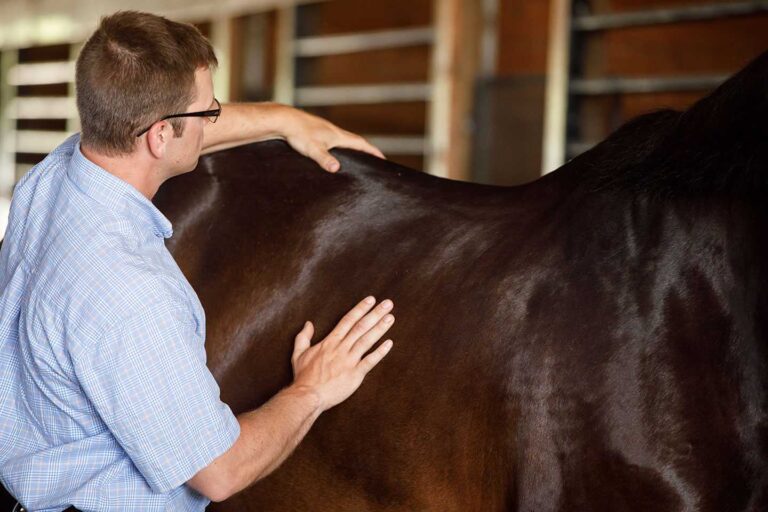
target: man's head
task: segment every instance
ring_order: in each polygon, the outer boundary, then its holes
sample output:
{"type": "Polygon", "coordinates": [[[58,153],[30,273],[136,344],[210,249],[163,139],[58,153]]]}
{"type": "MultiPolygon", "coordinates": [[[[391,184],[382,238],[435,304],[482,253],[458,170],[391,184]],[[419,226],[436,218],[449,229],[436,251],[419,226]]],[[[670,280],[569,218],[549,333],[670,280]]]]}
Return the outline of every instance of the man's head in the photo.
{"type": "MultiPolygon", "coordinates": [[[[206,105],[192,110],[204,110],[209,107],[211,98],[202,98],[203,94],[211,95],[210,87],[200,87],[210,84],[210,70],[218,65],[212,46],[194,26],[176,22],[152,14],[129,11],[121,11],[101,19],[100,25],[85,44],[76,62],[76,79],[77,105],[82,126],[81,137],[82,144],[106,155],[115,156],[132,153],[139,139],[136,134],[165,115],[186,112],[191,106],[206,105]]],[[[167,120],[173,130],[173,136],[180,137],[188,120],[200,123],[200,118],[182,118],[167,120]]]]}

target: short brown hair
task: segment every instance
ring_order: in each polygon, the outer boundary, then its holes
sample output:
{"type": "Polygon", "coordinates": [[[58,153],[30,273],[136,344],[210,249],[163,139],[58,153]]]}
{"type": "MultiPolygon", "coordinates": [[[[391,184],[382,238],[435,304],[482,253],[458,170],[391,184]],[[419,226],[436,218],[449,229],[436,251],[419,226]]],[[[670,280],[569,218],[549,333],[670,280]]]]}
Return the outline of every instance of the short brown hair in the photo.
{"type": "MultiPolygon", "coordinates": [[[[83,144],[111,156],[133,152],[137,140],[136,133],[166,115],[185,111],[194,100],[195,70],[201,67],[215,68],[218,64],[211,43],[192,25],[172,21],[157,15],[133,11],[120,11],[101,19],[100,25],[84,45],[76,62],[76,100],[81,123],[81,140],[83,144]]],[[[185,118],[170,120],[176,137],[182,135],[185,118]]]]}

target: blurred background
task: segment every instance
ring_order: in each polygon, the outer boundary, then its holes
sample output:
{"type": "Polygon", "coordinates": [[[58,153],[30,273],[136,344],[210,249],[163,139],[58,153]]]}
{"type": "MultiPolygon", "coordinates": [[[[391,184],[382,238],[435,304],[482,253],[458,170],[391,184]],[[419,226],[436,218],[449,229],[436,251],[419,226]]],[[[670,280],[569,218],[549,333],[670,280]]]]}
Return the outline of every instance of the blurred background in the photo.
{"type": "Polygon", "coordinates": [[[342,127],[366,136],[393,160],[438,176],[498,185],[522,184],[554,169],[602,139],[632,116],[663,107],[683,109],[768,48],[768,1],[680,0],[341,0],[312,1],[262,0],[177,0],[124,2],[116,0],[0,0],[0,233],[5,231],[9,201],[15,182],[67,136],[79,129],[74,97],[74,61],[83,42],[98,24],[99,16],[126,8],[147,11],[194,24],[212,41],[221,65],[214,77],[216,96],[223,101],[277,101],[294,105],[328,119],[342,127]]]}

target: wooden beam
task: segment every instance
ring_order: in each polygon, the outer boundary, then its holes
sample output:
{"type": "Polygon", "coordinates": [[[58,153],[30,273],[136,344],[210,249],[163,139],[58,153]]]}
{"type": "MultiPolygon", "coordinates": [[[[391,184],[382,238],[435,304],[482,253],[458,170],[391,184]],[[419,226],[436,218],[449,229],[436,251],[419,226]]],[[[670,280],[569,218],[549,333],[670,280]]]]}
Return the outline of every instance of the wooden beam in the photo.
{"type": "Polygon", "coordinates": [[[10,117],[11,104],[15,95],[15,87],[11,85],[8,80],[9,71],[17,64],[18,54],[17,50],[5,50],[0,56],[0,197],[10,198],[15,182],[15,119],[10,117]]]}
{"type": "Polygon", "coordinates": [[[230,86],[232,79],[232,70],[230,49],[232,45],[232,22],[230,18],[226,17],[218,17],[212,20],[210,41],[215,51],[218,62],[218,66],[213,76],[214,90],[215,97],[223,103],[230,101],[230,86]]]}
{"type": "Polygon", "coordinates": [[[17,64],[10,69],[8,73],[8,83],[13,86],[67,83],[74,82],[75,70],[75,61],[62,62],[49,62],[17,64]]]}
{"type": "Polygon", "coordinates": [[[751,1],[720,3],[665,8],[604,14],[578,16],[573,19],[573,30],[590,31],[607,30],[643,26],[651,26],[684,22],[712,20],[730,17],[754,15],[768,12],[768,0],[752,0],[751,1]]]}
{"type": "MultiPolygon", "coordinates": [[[[79,114],[75,108],[74,115],[67,118],[66,128],[67,132],[72,133],[80,131],[81,126],[79,114]]],[[[75,63],[80,52],[85,42],[80,42],[70,45],[70,62],[75,63]]],[[[68,85],[68,96],[73,99],[76,98],[76,93],[75,82],[74,79],[68,85]]]]}
{"type": "Polygon", "coordinates": [[[379,49],[403,47],[428,44],[432,44],[434,36],[433,27],[418,27],[381,31],[374,31],[358,33],[337,35],[308,37],[297,39],[294,46],[295,56],[300,57],[310,57],[334,55],[374,50],[379,49]]]}
{"type": "Polygon", "coordinates": [[[10,198],[0,196],[0,234],[4,234],[6,230],[9,216],[10,212],[10,205],[11,203],[10,198]]]}
{"type": "Polygon", "coordinates": [[[481,34],[481,65],[480,67],[481,75],[485,77],[494,77],[497,73],[497,66],[499,38],[499,28],[498,21],[500,0],[482,0],[483,12],[483,20],[481,34]]]}
{"type": "Polygon", "coordinates": [[[277,57],[275,78],[274,101],[286,104],[294,104],[295,72],[294,45],[296,31],[295,27],[296,21],[296,8],[292,6],[277,10],[276,31],[276,51],[277,57]]]}
{"type": "Polygon", "coordinates": [[[412,136],[402,135],[365,135],[366,140],[381,150],[385,155],[389,154],[398,155],[424,155],[428,149],[427,141],[424,137],[416,135],[412,136]]]}
{"type": "Polygon", "coordinates": [[[566,140],[566,129],[569,81],[570,34],[571,0],[550,0],[550,15],[547,75],[545,103],[544,132],[542,147],[542,175],[552,171],[559,167],[565,162],[566,140]]]}
{"type": "Polygon", "coordinates": [[[472,135],[470,119],[474,82],[479,72],[482,24],[483,3],[472,0],[435,0],[435,45],[433,49],[432,75],[433,83],[428,128],[431,145],[427,167],[430,174],[460,180],[470,180],[468,161],[472,135]]]}
{"type": "Polygon", "coordinates": [[[243,17],[238,17],[229,19],[230,27],[230,34],[228,51],[230,66],[230,77],[228,95],[229,101],[242,101],[243,95],[243,75],[246,69],[245,56],[247,50],[243,47],[246,43],[246,38],[247,18],[243,17]]]}
{"type": "Polygon", "coordinates": [[[19,153],[33,153],[46,154],[52,151],[68,137],[70,133],[64,132],[37,130],[18,130],[16,133],[16,144],[15,151],[19,153]]]}
{"type": "Polygon", "coordinates": [[[316,106],[388,103],[398,102],[425,101],[430,97],[430,86],[425,83],[395,83],[393,84],[347,85],[331,86],[314,86],[300,87],[295,90],[294,103],[299,106],[316,106]]]}
{"type": "Polygon", "coordinates": [[[628,78],[618,77],[595,79],[580,79],[572,81],[569,89],[572,94],[587,95],[599,95],[653,93],[705,90],[714,89],[727,79],[729,75],[719,74],[709,75],[675,76],[665,77],[639,77],[628,78]]]}
{"type": "Polygon", "coordinates": [[[273,99],[276,55],[276,12],[267,12],[237,18],[237,33],[233,40],[232,63],[233,73],[231,98],[235,101],[264,101],[273,99]]]}
{"type": "Polygon", "coordinates": [[[74,97],[33,97],[15,97],[11,98],[4,112],[4,118],[14,119],[68,119],[77,117],[77,111],[74,97]]]}

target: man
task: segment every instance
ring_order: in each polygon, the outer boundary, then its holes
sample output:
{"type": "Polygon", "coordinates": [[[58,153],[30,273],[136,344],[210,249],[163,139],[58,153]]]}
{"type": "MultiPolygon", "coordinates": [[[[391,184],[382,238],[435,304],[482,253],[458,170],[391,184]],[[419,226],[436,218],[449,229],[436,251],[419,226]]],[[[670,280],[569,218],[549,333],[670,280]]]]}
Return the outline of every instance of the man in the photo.
{"type": "Polygon", "coordinates": [[[205,317],[198,298],[165,247],[164,240],[172,235],[172,225],[150,200],[167,178],[195,169],[200,153],[279,136],[332,172],[340,165],[327,151],[334,145],[347,146],[382,155],[364,140],[315,117],[278,104],[219,105],[212,92],[211,69],[217,65],[212,48],[194,27],[145,13],[120,12],[103,19],[78,56],[76,74],[77,102],[82,128],[25,175],[15,189],[0,260],[0,481],[27,510],[59,511],[72,505],[76,511],[179,510],[202,511],[211,500],[222,501],[275,469],[302,439],[320,413],[348,398],[393,345],[390,339],[371,350],[393,323],[392,302],[367,298],[353,308],[321,343],[310,346],[314,328],[308,321],[296,337],[293,356],[294,382],[260,408],[237,416],[219,398],[219,387],[204,364],[205,317]]]}

